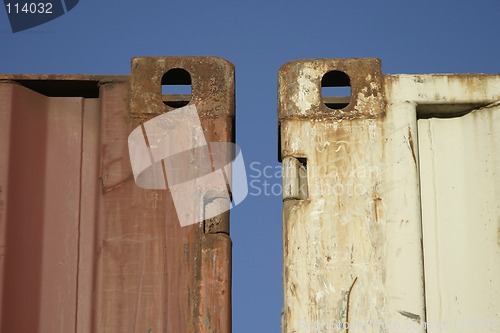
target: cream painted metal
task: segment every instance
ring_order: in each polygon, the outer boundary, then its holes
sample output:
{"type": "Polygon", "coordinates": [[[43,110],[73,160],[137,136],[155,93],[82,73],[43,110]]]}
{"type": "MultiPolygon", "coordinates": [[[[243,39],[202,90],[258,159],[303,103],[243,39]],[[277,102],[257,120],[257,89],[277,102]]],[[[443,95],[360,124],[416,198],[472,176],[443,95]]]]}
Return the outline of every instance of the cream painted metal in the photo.
{"type": "Polygon", "coordinates": [[[500,332],[500,223],[500,102],[490,106],[478,109],[459,118],[443,119],[435,118],[418,120],[424,243],[425,279],[428,323],[440,324],[431,326],[428,332],[500,332]]]}
{"type": "MultiPolygon", "coordinates": [[[[286,64],[279,72],[279,117],[281,129],[281,154],[283,159],[284,303],[282,332],[445,332],[436,328],[439,321],[456,319],[498,321],[500,310],[499,282],[500,258],[499,221],[500,183],[498,107],[490,106],[463,116],[471,110],[500,100],[500,75],[382,75],[377,59],[324,59],[296,61],[286,64]],[[329,71],[342,71],[351,78],[351,101],[344,109],[328,109],[325,104],[333,101],[321,98],[321,78],[329,71]],[[430,133],[433,140],[422,138],[422,132],[430,133]],[[458,187],[453,194],[446,191],[453,186],[458,187]],[[456,297],[460,299],[460,304],[452,304],[456,297]],[[452,117],[451,119],[436,119],[431,117],[452,117]],[[444,143],[437,148],[439,137],[444,143]],[[471,266],[460,266],[462,260],[471,266]],[[462,225],[453,229],[458,221],[462,225]],[[436,202],[438,214],[433,208],[436,202]]],[[[479,332],[481,329],[447,329],[451,332],[479,332]]]]}

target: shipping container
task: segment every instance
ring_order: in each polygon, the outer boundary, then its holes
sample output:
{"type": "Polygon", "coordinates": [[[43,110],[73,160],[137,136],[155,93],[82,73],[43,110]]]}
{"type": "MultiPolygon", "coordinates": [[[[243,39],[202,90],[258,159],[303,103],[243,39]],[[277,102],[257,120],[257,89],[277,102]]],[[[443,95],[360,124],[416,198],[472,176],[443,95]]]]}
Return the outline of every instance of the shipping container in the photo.
{"type": "Polygon", "coordinates": [[[119,76],[69,75],[30,75],[0,74],[0,319],[2,332],[145,332],[231,332],[231,247],[228,212],[181,228],[170,190],[141,189],[134,181],[127,142],[130,132],[148,120],[186,105],[196,105],[206,139],[211,142],[234,142],[234,65],[217,57],[139,57],[133,59],[131,75],[119,76]],[[191,92],[180,94],[173,89],[178,85],[190,86],[191,92]]]}
{"type": "Polygon", "coordinates": [[[312,59],[286,63],[279,71],[279,91],[280,157],[283,163],[284,297],[282,332],[297,332],[500,332],[500,75],[465,74],[415,75],[383,75],[379,59],[312,59]]]}

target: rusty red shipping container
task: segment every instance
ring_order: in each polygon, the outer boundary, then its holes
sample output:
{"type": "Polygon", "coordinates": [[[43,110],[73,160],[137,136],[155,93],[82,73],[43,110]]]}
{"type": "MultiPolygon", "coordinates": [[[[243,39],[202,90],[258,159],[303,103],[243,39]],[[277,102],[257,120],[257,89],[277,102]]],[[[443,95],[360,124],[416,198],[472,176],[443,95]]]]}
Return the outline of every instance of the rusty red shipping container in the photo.
{"type": "Polygon", "coordinates": [[[145,190],[135,185],[130,163],[127,142],[128,134],[143,122],[188,102],[196,104],[207,141],[233,142],[234,105],[234,66],[223,59],[212,57],[142,57],[133,59],[131,75],[126,76],[52,75],[0,75],[0,310],[2,332],[231,332],[231,241],[229,235],[229,214],[225,213],[200,223],[181,228],[169,190],[145,190]],[[192,95],[162,95],[161,85],[168,84],[192,84],[192,95]],[[170,78],[163,75],[173,69],[174,75],[170,78]]]}

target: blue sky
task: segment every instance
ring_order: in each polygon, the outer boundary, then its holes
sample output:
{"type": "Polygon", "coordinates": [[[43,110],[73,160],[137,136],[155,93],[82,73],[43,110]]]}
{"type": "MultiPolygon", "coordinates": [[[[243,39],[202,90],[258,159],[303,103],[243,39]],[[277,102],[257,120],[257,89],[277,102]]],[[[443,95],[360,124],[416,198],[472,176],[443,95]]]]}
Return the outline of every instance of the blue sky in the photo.
{"type": "MultiPolygon", "coordinates": [[[[500,28],[498,24],[499,0],[460,1],[333,1],[267,1],[257,0],[239,3],[235,1],[103,0],[81,0],[73,10],[51,22],[23,32],[13,34],[8,23],[5,8],[0,8],[0,73],[42,73],[129,74],[130,58],[135,56],[214,55],[226,58],[236,65],[237,127],[237,141],[243,152],[250,180],[268,181],[270,185],[281,183],[278,177],[258,176],[266,165],[268,173],[279,166],[277,159],[277,73],[281,65],[291,60],[307,58],[377,57],[382,59],[383,73],[465,73],[469,72],[500,73],[500,28]]],[[[263,332],[279,332],[282,302],[281,199],[280,195],[251,195],[258,191],[250,188],[250,194],[242,204],[232,210],[233,268],[233,332],[238,333],[263,332]]]]}

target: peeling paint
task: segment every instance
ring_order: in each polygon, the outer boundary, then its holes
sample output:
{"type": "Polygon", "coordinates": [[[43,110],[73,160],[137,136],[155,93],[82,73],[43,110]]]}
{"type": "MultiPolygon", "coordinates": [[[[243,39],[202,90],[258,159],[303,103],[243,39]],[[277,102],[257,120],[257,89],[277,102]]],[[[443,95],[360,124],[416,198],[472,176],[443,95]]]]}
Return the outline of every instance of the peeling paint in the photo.
{"type": "Polygon", "coordinates": [[[317,71],[311,68],[305,67],[300,72],[298,78],[297,84],[300,88],[297,93],[297,94],[292,97],[291,101],[296,105],[297,109],[302,110],[306,110],[310,109],[314,105],[319,105],[319,93],[318,86],[313,79],[317,76],[317,71]]]}

